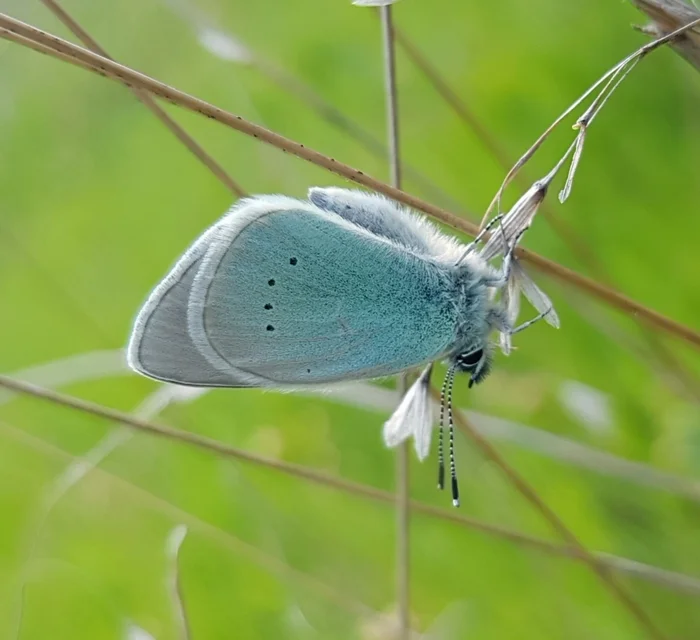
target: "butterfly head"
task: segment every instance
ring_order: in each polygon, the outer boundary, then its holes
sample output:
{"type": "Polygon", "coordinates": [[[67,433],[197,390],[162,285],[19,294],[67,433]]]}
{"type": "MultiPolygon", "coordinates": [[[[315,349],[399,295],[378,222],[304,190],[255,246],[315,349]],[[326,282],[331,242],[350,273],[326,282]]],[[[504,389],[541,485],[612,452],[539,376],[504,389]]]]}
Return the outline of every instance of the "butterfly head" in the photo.
{"type": "Polygon", "coordinates": [[[451,359],[454,367],[458,372],[470,374],[469,387],[479,383],[491,372],[492,351],[488,344],[485,344],[476,348],[453,355],[451,359]]]}

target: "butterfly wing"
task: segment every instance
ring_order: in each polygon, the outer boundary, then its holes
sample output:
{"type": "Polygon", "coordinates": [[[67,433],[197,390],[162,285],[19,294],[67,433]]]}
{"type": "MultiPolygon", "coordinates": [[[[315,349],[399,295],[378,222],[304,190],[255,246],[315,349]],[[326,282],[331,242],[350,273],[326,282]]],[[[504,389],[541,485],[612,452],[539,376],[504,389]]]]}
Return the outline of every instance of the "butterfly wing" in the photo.
{"type": "Polygon", "coordinates": [[[188,384],[202,386],[236,386],[236,381],[229,375],[216,369],[197,349],[190,337],[187,324],[187,307],[193,281],[208,247],[214,229],[210,229],[184,254],[168,275],[153,291],[137,317],[127,351],[127,360],[131,368],[154,378],[168,382],[181,382],[186,379],[188,384]]]}
{"type": "Polygon", "coordinates": [[[454,239],[443,234],[425,218],[417,215],[388,198],[378,194],[334,187],[323,188],[315,187],[309,190],[308,196],[310,201],[323,210],[334,213],[378,236],[383,237],[403,246],[407,249],[424,255],[438,258],[449,264],[455,262],[464,250],[454,239]]]}
{"type": "MultiPolygon", "coordinates": [[[[137,323],[129,353],[153,355],[166,348],[170,355],[161,357],[155,376],[184,384],[211,384],[229,386],[299,386],[351,379],[385,376],[440,357],[454,339],[455,313],[447,295],[445,273],[439,265],[316,207],[290,198],[267,197],[244,201],[200,239],[158,288],[145,308],[146,320],[137,323]],[[188,365],[191,354],[194,346],[196,367],[188,365]],[[201,366],[202,357],[209,366],[201,366]]],[[[143,374],[153,375],[146,357],[130,359],[143,374]]]]}

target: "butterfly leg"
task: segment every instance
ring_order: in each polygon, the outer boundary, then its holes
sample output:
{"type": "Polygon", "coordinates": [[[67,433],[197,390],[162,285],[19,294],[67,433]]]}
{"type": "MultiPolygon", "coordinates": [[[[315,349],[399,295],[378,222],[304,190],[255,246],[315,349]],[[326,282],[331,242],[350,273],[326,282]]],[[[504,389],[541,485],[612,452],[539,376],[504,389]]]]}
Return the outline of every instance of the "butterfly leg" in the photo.
{"type": "Polygon", "coordinates": [[[488,326],[495,330],[505,333],[512,333],[511,326],[507,318],[506,310],[498,304],[497,304],[488,310],[486,319],[488,326]]]}
{"type": "Polygon", "coordinates": [[[514,251],[527,229],[523,229],[515,236],[512,242],[508,244],[506,255],[505,253],[502,269],[505,284],[509,281],[511,274],[511,269],[514,258],[514,251]]]}
{"type": "Polygon", "coordinates": [[[553,306],[550,304],[548,308],[544,311],[539,314],[535,317],[527,321],[516,327],[509,332],[511,336],[512,335],[521,331],[529,327],[535,323],[541,320],[546,316],[553,310],[553,306]]]}
{"type": "Polygon", "coordinates": [[[512,242],[507,243],[507,250],[504,257],[501,269],[494,272],[494,275],[485,277],[483,281],[486,286],[501,289],[507,284],[511,276],[512,262],[514,259],[514,250],[527,229],[522,229],[515,237],[512,242]]]}

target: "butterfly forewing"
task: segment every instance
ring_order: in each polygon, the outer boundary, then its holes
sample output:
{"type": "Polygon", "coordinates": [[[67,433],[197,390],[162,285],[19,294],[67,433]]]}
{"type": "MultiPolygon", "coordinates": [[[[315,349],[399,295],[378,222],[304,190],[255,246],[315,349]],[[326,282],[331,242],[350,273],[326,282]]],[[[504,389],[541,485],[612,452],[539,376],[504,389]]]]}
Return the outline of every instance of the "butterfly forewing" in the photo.
{"type": "Polygon", "coordinates": [[[266,197],[242,202],[195,244],[197,252],[183,265],[184,258],[154,293],[138,320],[130,352],[154,354],[150,360],[141,356],[138,371],[183,384],[207,384],[204,370],[215,385],[246,386],[292,386],[385,376],[442,357],[454,338],[457,311],[450,303],[441,267],[435,262],[311,204],[282,197],[266,197]],[[172,294],[164,282],[178,282],[172,294]],[[168,321],[142,320],[144,315],[168,321]]]}

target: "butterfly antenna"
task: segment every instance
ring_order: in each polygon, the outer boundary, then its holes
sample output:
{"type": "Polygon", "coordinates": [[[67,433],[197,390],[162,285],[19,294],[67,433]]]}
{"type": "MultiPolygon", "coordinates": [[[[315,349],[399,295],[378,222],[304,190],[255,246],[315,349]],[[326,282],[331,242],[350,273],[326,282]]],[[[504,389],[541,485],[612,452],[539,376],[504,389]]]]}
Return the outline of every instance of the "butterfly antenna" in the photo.
{"type": "Polygon", "coordinates": [[[449,434],[449,446],[452,500],[453,506],[457,507],[460,505],[458,484],[456,470],[454,444],[454,427],[452,405],[453,384],[455,372],[454,368],[451,368],[448,374],[449,381],[447,391],[447,407],[449,434]]]}
{"type": "MultiPolygon", "coordinates": [[[[498,222],[503,230],[502,221],[504,217],[504,213],[499,213],[482,229],[479,232],[472,242],[468,244],[455,266],[459,266],[466,257],[475,249],[479,242],[483,239],[484,235],[490,231],[498,222]]],[[[504,237],[505,239],[505,232],[503,232],[504,237]]]]}
{"type": "Polygon", "coordinates": [[[444,458],[444,446],[443,442],[445,407],[446,394],[448,383],[452,370],[450,367],[445,376],[441,390],[440,401],[440,416],[439,423],[438,446],[438,489],[443,490],[444,488],[445,469],[444,458]]]}

